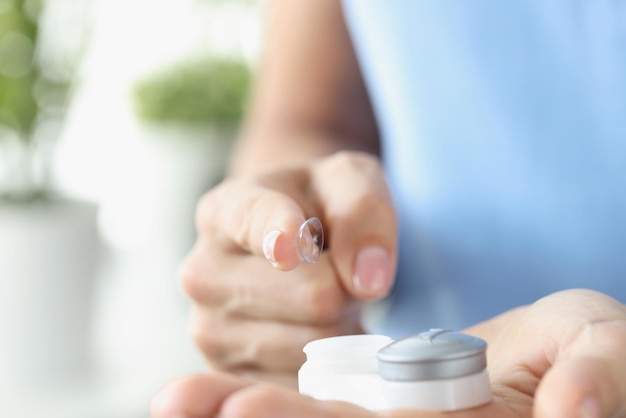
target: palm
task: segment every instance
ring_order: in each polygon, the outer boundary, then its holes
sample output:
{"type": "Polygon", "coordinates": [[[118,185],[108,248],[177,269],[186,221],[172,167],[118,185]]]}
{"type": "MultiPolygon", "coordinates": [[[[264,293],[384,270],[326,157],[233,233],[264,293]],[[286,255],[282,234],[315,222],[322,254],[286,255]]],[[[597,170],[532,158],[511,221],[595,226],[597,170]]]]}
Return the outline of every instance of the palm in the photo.
{"type": "Polygon", "coordinates": [[[532,416],[533,400],[535,391],[547,366],[541,370],[536,369],[537,364],[550,365],[548,361],[539,349],[537,352],[526,352],[519,356],[521,350],[511,350],[511,341],[507,331],[514,317],[522,314],[524,309],[509,312],[496,318],[468,329],[466,332],[486,339],[489,345],[488,353],[488,364],[494,397],[492,402],[476,408],[450,413],[427,412],[419,413],[415,411],[395,411],[389,415],[394,418],[434,418],[438,417],[461,418],[519,418],[532,416]]]}
{"type": "MultiPolygon", "coordinates": [[[[576,290],[558,293],[545,298],[530,306],[513,310],[465,331],[485,339],[489,343],[488,362],[494,399],[490,404],[471,410],[457,412],[445,416],[457,418],[492,417],[516,418],[549,415],[568,416],[581,416],[579,409],[591,392],[598,391],[592,387],[600,381],[606,393],[620,391],[606,382],[612,379],[598,378],[602,372],[619,373],[616,368],[607,367],[611,358],[623,358],[622,350],[626,341],[626,313],[623,305],[612,299],[594,292],[576,290]],[[571,412],[563,414],[567,409],[571,412]]],[[[399,418],[412,415],[394,415],[399,418]]]]}
{"type": "MultiPolygon", "coordinates": [[[[614,299],[590,291],[568,291],[549,296],[530,306],[511,311],[465,331],[484,339],[490,344],[487,352],[488,364],[494,397],[492,402],[477,408],[449,413],[409,410],[389,411],[382,415],[388,418],[522,418],[554,416],[626,416],[626,358],[623,352],[626,345],[626,308],[614,299]]],[[[265,385],[256,385],[228,375],[208,375],[176,381],[166,392],[170,410],[192,417],[209,417],[219,412],[222,417],[286,417],[315,418],[332,416],[339,418],[372,418],[378,416],[355,405],[342,402],[320,402],[287,389],[265,385]],[[171,409],[172,400],[177,406],[171,409]]]]}

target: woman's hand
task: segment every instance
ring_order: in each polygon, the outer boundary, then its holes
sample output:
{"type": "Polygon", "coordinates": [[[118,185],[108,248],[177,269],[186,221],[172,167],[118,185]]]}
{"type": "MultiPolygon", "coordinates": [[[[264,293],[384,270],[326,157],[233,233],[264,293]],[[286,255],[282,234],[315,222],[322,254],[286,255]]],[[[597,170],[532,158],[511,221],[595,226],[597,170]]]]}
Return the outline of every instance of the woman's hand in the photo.
{"type": "Polygon", "coordinates": [[[222,418],[265,418],[289,417],[310,418],[325,417],[346,418],[391,417],[395,418],[428,417],[477,418],[481,417],[508,418],[532,417],[541,418],[579,418],[626,417],[626,307],[612,298],[596,292],[583,290],[570,290],[551,295],[530,306],[511,311],[465,331],[488,340],[488,363],[494,397],[492,403],[473,409],[449,413],[409,410],[375,413],[344,402],[318,401],[281,387],[256,383],[226,374],[197,375],[176,381],[167,386],[153,401],[152,412],[154,418],[208,418],[218,415],[222,418]]]}
{"type": "Polygon", "coordinates": [[[182,287],[194,302],[191,323],[193,337],[207,359],[212,370],[221,370],[275,380],[283,376],[293,385],[296,371],[305,359],[301,348],[311,340],[337,335],[361,333],[359,301],[384,297],[390,289],[395,272],[396,256],[396,220],[378,159],[365,153],[341,152],[301,168],[283,169],[254,176],[227,180],[206,195],[199,205],[197,213],[198,240],[183,264],[179,274],[182,287]],[[315,264],[300,264],[296,246],[299,226],[310,216],[320,217],[326,234],[327,247],[315,264]]]}
{"type": "Polygon", "coordinates": [[[268,29],[237,146],[229,165],[229,179],[207,194],[197,209],[198,240],[181,269],[180,280],[184,289],[194,302],[191,324],[194,339],[205,355],[211,368],[275,380],[282,376],[294,385],[295,371],[304,360],[302,348],[307,341],[327,336],[360,333],[359,301],[384,297],[391,287],[396,265],[396,220],[379,163],[380,145],[377,125],[343,15],[341,2],[334,0],[299,1],[279,0],[267,5],[268,29]],[[299,262],[295,248],[299,225],[312,215],[321,218],[326,236],[327,248],[315,265],[304,264],[294,269],[299,262]]]}

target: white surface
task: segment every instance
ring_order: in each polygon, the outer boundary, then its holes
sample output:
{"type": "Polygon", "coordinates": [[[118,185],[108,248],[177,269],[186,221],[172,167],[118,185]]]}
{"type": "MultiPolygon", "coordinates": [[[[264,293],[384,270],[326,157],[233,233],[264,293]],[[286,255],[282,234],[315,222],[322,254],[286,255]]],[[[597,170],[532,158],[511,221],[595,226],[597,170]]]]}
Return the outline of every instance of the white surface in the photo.
{"type": "Polygon", "coordinates": [[[51,379],[57,376],[72,378],[83,374],[89,363],[89,353],[90,319],[97,251],[96,208],[92,203],[64,202],[35,202],[28,204],[0,204],[0,386],[7,384],[22,385],[36,380],[51,379]]]}
{"type": "MultiPolygon", "coordinates": [[[[171,148],[151,142],[153,133],[137,122],[130,107],[129,92],[137,79],[192,52],[203,51],[245,56],[249,60],[253,59],[260,29],[258,10],[244,6],[245,2],[215,2],[188,0],[95,0],[90,23],[91,32],[85,53],[79,88],[70,110],[68,123],[63,132],[55,166],[56,183],[68,194],[100,204],[100,231],[103,242],[89,322],[91,348],[88,366],[83,367],[81,375],[68,377],[64,372],[54,373],[51,378],[20,376],[21,383],[0,375],[0,417],[23,418],[147,418],[150,399],[159,388],[177,376],[203,370],[203,360],[187,333],[187,302],[176,284],[176,268],[193,237],[193,208],[197,197],[221,168],[225,156],[220,155],[217,162],[201,161],[198,149],[173,145],[178,143],[169,137],[171,148]],[[195,159],[188,157],[190,148],[196,155],[195,159]]],[[[53,286],[51,290],[38,289],[38,293],[24,303],[24,309],[42,313],[38,300],[59,295],[78,300],[85,297],[76,287],[53,286]]],[[[11,298],[11,288],[19,283],[3,274],[2,297],[11,298]]],[[[6,341],[0,341],[0,353],[10,364],[17,354],[7,355],[6,341]]],[[[21,262],[30,269],[37,261],[37,256],[32,254],[21,262]]],[[[66,266],[83,257],[79,249],[75,249],[72,260],[60,262],[66,266]]],[[[55,0],[51,4],[62,4],[72,9],[73,1],[55,0]]],[[[76,36],[71,24],[62,36],[76,36]]],[[[67,333],[81,332],[77,327],[67,326],[67,333]]],[[[45,362],[45,355],[37,359],[45,362]]]]}
{"type": "MultiPolygon", "coordinates": [[[[0,271],[2,286],[2,339],[0,385],[0,416],[15,418],[46,418],[147,417],[149,401],[160,387],[177,376],[203,370],[203,362],[186,332],[186,303],[176,287],[174,266],[166,248],[145,247],[131,252],[121,252],[107,248],[97,279],[94,299],[87,299],[93,293],[94,283],[87,277],[76,277],[71,267],[84,271],[84,263],[90,257],[88,245],[81,248],[66,245],[57,235],[53,252],[46,246],[51,264],[35,260],[39,249],[45,242],[40,235],[54,237],[38,228],[35,234],[22,234],[22,240],[38,241],[38,245],[29,245],[29,254],[5,251],[9,245],[0,245],[4,254],[13,254],[15,263],[3,262],[0,271]],[[41,268],[47,269],[42,280],[33,280],[34,272],[41,279],[41,268]],[[8,272],[10,266],[18,266],[19,272],[8,272]]],[[[71,230],[51,221],[48,227],[56,224],[68,238],[72,238],[71,230]]],[[[10,228],[3,228],[2,238],[11,239],[10,228]]],[[[12,223],[14,230],[17,223],[2,215],[1,220],[12,223]]]]}
{"type": "Polygon", "coordinates": [[[182,58],[199,54],[217,54],[241,57],[252,64],[256,58],[262,24],[259,7],[244,5],[248,2],[196,0],[92,0],[94,4],[92,15],[92,29],[80,73],[80,85],[71,105],[68,122],[62,136],[55,172],[57,181],[63,189],[77,196],[98,202],[116,193],[115,189],[150,165],[151,161],[141,142],[146,137],[132,110],[130,96],[133,85],[145,76],[177,62],[182,58]]]}

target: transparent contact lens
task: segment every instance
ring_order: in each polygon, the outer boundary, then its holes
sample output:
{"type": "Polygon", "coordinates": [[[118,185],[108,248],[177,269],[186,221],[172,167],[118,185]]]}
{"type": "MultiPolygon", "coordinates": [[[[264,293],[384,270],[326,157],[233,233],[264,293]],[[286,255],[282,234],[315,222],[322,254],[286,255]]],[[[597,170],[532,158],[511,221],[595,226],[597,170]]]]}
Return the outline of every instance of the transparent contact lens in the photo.
{"type": "Polygon", "coordinates": [[[298,251],[301,261],[304,261],[308,263],[315,263],[322,252],[324,244],[324,235],[321,221],[315,217],[311,217],[300,226],[299,232],[298,251]]]}

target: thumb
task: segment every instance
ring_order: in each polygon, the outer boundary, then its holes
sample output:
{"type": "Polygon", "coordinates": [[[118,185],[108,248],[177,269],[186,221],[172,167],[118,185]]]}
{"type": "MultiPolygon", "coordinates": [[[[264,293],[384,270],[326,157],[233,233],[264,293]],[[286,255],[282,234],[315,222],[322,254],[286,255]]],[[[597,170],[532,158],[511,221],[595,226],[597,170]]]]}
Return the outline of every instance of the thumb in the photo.
{"type": "Polygon", "coordinates": [[[535,411],[534,416],[545,418],[573,417],[580,418],[596,418],[620,416],[624,413],[624,406],[620,397],[619,388],[613,371],[606,360],[596,357],[572,359],[555,366],[545,378],[541,385],[536,396],[535,411]],[[622,411],[618,416],[617,411],[622,411]]]}
{"type": "Polygon", "coordinates": [[[328,239],[328,250],[331,260],[345,290],[355,298],[365,300],[381,298],[387,295],[391,289],[395,275],[397,256],[397,235],[396,218],[383,173],[377,158],[367,154],[350,152],[341,152],[318,163],[313,170],[313,185],[319,198],[323,213],[328,239]]]}
{"type": "Polygon", "coordinates": [[[537,391],[535,407],[535,415],[542,418],[563,417],[597,418],[619,416],[626,416],[626,357],[623,353],[626,342],[626,323],[622,321],[588,325],[579,340],[574,343],[573,348],[565,353],[563,361],[557,362],[544,378],[537,391]]]}

